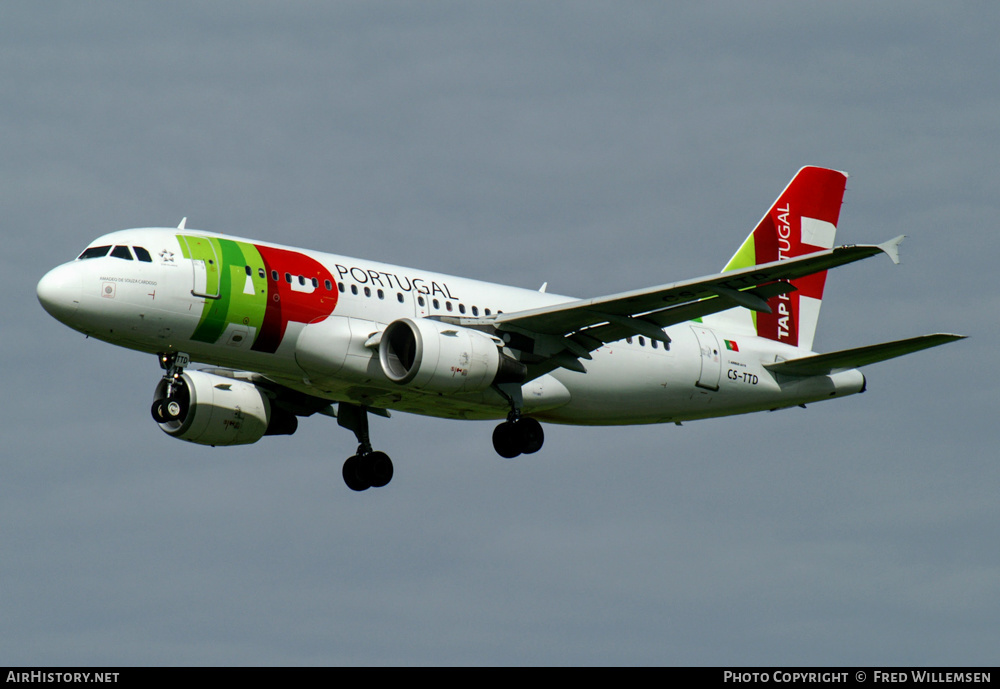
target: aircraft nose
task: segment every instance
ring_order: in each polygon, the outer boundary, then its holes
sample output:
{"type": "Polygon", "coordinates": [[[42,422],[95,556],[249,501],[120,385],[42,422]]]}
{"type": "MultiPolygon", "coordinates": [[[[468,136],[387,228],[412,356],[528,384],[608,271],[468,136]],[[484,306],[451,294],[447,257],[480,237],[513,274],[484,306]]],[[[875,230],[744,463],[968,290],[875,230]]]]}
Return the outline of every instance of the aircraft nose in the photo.
{"type": "Polygon", "coordinates": [[[81,283],[79,275],[72,264],[65,264],[51,270],[41,278],[36,289],[39,302],[48,313],[61,322],[69,324],[79,305],[81,283]]]}

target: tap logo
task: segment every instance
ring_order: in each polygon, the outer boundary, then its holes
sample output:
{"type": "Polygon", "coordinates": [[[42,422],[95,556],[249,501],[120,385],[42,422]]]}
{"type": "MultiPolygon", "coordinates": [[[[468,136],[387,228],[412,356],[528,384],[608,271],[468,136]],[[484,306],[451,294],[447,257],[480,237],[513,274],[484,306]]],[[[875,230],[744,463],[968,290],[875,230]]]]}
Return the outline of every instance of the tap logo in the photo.
{"type": "Polygon", "coordinates": [[[337,303],[339,294],[330,272],[318,261],[300,252],[222,238],[187,235],[177,235],[184,257],[195,262],[195,286],[192,292],[206,297],[199,323],[191,336],[193,340],[217,343],[233,325],[250,330],[251,350],[272,353],[278,349],[290,322],[306,324],[323,320],[332,313],[337,303]]]}

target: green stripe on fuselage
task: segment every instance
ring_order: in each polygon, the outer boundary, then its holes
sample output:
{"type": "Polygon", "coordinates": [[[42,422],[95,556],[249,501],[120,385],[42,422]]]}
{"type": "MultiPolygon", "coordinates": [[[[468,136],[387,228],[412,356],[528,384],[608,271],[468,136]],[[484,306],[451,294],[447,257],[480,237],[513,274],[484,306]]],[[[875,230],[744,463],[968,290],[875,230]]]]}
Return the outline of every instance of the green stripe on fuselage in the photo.
{"type": "Polygon", "coordinates": [[[231,324],[247,328],[251,339],[256,339],[262,325],[267,301],[268,287],[266,276],[261,278],[261,273],[264,269],[264,262],[258,250],[252,244],[226,239],[177,236],[186,259],[215,261],[217,256],[220,263],[219,270],[219,298],[206,298],[200,320],[190,339],[212,343],[217,342],[231,324]],[[201,240],[187,242],[187,238],[201,240]],[[251,268],[247,276],[247,266],[251,268]]]}

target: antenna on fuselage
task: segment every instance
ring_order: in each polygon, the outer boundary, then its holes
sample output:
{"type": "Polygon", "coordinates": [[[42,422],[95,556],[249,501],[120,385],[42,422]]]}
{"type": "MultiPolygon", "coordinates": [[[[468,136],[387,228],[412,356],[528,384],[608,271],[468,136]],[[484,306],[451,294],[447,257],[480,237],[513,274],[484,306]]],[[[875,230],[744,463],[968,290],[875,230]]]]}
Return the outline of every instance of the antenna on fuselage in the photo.
{"type": "Polygon", "coordinates": [[[185,230],[186,220],[187,222],[187,216],[183,217],[177,228],[179,230],[185,230]]]}

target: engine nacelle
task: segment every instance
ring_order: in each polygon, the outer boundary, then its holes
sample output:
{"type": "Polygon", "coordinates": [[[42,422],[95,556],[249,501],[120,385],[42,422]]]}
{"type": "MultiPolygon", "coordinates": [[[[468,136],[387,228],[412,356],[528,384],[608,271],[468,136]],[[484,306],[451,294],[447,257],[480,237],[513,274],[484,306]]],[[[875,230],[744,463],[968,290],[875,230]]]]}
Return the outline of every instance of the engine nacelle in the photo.
{"type": "Polygon", "coordinates": [[[383,372],[392,381],[411,388],[432,392],[450,393],[481,392],[495,383],[524,381],[527,367],[512,358],[503,354],[494,338],[480,331],[431,320],[403,318],[390,323],[382,333],[379,348],[379,359],[383,372]]]}
{"type": "MultiPolygon", "coordinates": [[[[171,399],[178,401],[182,412],[176,418],[157,424],[168,435],[191,442],[208,445],[234,445],[255,443],[265,434],[292,434],[298,425],[294,415],[279,409],[273,409],[267,395],[253,383],[199,371],[185,371],[175,385],[171,399]]],[[[167,381],[161,380],[156,389],[155,399],[162,399],[166,393],[167,381]]]]}

